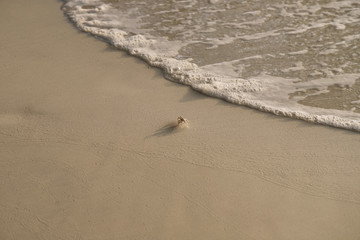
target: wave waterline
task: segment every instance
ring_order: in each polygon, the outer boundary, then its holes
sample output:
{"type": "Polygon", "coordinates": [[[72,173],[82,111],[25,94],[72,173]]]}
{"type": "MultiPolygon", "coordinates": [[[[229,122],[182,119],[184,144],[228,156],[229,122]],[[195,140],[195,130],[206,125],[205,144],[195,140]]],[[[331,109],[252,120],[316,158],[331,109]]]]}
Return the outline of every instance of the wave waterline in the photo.
{"type": "Polygon", "coordinates": [[[359,29],[360,5],[352,1],[326,1],[322,4],[317,3],[305,5],[295,4],[296,1],[272,1],[264,7],[257,6],[240,11],[239,1],[159,1],[151,6],[144,1],[139,0],[119,2],[115,0],[111,1],[91,0],[66,0],[62,9],[72,21],[82,30],[107,40],[115,47],[143,59],[152,66],[161,68],[168,79],[188,85],[194,89],[207,95],[223,99],[234,104],[244,105],[270,113],[360,132],[360,88],[355,88],[360,81],[357,58],[360,54],[359,44],[360,36],[355,29],[359,29]],[[327,102],[334,98],[337,102],[324,105],[321,101],[324,97],[327,102]],[[305,34],[315,37],[310,41],[305,34]],[[284,19],[295,22],[289,25],[284,19]],[[285,41],[277,46],[276,41],[285,41]],[[271,26],[263,26],[272,21],[271,26]],[[281,15],[282,21],[276,19],[281,15]],[[316,40],[322,38],[326,40],[316,40]]]}

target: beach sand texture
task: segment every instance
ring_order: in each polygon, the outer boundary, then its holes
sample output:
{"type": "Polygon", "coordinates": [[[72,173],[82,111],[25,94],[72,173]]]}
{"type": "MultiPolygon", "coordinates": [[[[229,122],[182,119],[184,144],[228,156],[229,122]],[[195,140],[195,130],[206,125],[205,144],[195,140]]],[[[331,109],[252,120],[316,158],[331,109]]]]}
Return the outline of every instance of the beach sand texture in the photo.
{"type": "Polygon", "coordinates": [[[294,239],[360,239],[360,134],[352,132],[274,116],[201,95],[184,86],[165,80],[159,70],[149,67],[142,61],[114,49],[107,44],[77,30],[66,18],[60,9],[62,2],[45,0],[20,1],[0,1],[0,239],[99,239],[208,239],[294,239]],[[178,129],[174,127],[179,114],[189,120],[189,129],[178,129]]]}

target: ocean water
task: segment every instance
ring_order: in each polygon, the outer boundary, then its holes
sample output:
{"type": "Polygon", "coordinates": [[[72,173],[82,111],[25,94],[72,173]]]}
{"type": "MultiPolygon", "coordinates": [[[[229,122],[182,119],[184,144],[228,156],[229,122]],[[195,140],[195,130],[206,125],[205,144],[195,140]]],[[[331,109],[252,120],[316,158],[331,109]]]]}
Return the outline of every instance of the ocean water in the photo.
{"type": "Polygon", "coordinates": [[[220,98],[235,104],[246,105],[267,112],[308,121],[356,131],[360,131],[360,0],[172,0],[64,0],[63,10],[72,21],[82,30],[107,41],[115,47],[141,58],[153,66],[161,68],[168,79],[188,85],[194,89],[207,95],[220,98]]]}

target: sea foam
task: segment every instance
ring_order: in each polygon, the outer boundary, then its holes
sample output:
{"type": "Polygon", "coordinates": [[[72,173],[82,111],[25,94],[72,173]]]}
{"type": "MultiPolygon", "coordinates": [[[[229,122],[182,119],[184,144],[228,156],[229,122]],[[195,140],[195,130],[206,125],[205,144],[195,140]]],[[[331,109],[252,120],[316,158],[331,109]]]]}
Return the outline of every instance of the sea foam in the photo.
{"type": "Polygon", "coordinates": [[[320,4],[316,1],[309,5],[301,5],[295,1],[291,4],[275,4],[266,8],[257,6],[244,9],[235,1],[212,1],[201,3],[197,1],[180,1],[176,2],[160,1],[152,6],[141,0],[123,3],[115,1],[85,0],[66,0],[63,9],[70,19],[82,30],[104,39],[117,48],[143,59],[152,66],[161,68],[167,78],[190,86],[195,90],[211,96],[220,98],[232,103],[244,105],[270,113],[351,130],[360,131],[360,107],[358,102],[360,98],[360,90],[356,85],[360,80],[357,56],[360,57],[358,30],[359,30],[360,5],[354,1],[334,2],[320,4]],[[353,96],[332,104],[333,98],[338,99],[340,94],[353,96]],[[277,23],[277,16],[294,23],[289,24],[285,22],[277,23]],[[319,98],[328,98],[328,104],[321,102],[319,98]],[[270,21],[274,21],[272,26],[263,27],[270,21]],[[284,41],[283,46],[275,41],[284,41]],[[207,20],[203,22],[196,19],[207,20]]]}

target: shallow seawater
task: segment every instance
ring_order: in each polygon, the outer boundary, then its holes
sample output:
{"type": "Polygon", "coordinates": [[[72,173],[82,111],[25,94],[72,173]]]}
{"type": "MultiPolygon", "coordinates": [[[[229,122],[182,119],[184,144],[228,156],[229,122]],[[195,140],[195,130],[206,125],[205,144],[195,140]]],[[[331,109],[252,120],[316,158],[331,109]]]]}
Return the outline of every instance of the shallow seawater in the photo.
{"type": "Polygon", "coordinates": [[[108,40],[113,45],[145,60],[151,65],[162,68],[169,79],[189,85],[194,89],[209,95],[221,98],[233,103],[245,105],[268,112],[318,123],[360,131],[360,2],[356,0],[337,1],[333,0],[254,0],[250,1],[232,0],[189,0],[177,1],[161,0],[155,1],[133,0],[66,0],[63,9],[79,28],[108,40]]]}

